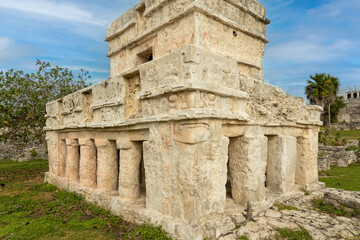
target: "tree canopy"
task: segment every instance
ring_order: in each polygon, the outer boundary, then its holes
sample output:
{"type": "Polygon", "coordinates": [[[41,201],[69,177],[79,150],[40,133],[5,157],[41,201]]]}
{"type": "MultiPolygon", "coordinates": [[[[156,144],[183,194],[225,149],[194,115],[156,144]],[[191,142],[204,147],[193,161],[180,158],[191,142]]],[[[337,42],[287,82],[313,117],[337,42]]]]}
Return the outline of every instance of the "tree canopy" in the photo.
{"type": "Polygon", "coordinates": [[[20,140],[24,141],[35,140],[44,140],[44,134],[43,128],[45,125],[46,103],[63,97],[87,86],[86,81],[91,78],[88,71],[81,70],[76,76],[67,68],[55,67],[51,67],[50,63],[37,60],[36,65],[40,68],[34,73],[26,73],[20,70],[16,71],[12,69],[5,72],[0,71],[0,129],[5,129],[4,134],[0,136],[0,140],[20,140]]]}
{"type": "Polygon", "coordinates": [[[331,135],[331,105],[335,103],[337,99],[337,94],[339,90],[340,83],[338,78],[329,74],[321,73],[317,73],[314,75],[310,75],[311,80],[307,80],[308,84],[305,88],[305,93],[311,104],[315,104],[319,105],[323,107],[327,110],[328,118],[328,123],[330,131],[330,137],[331,135]]]}
{"type": "Polygon", "coordinates": [[[335,102],[338,90],[340,85],[339,80],[338,78],[333,76],[329,74],[321,73],[317,73],[314,75],[310,75],[311,80],[307,80],[308,84],[305,89],[305,93],[311,104],[316,104],[321,106],[325,108],[335,102]]]}

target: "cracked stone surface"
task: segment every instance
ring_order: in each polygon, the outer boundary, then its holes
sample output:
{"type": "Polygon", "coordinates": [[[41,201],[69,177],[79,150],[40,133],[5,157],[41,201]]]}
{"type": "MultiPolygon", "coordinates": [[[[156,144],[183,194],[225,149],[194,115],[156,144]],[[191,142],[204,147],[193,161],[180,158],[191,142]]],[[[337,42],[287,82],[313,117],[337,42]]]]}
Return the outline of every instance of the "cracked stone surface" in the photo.
{"type": "Polygon", "coordinates": [[[222,240],[233,240],[238,239],[242,235],[246,236],[251,240],[273,239],[277,232],[276,230],[285,228],[293,230],[298,230],[302,228],[306,229],[315,240],[334,239],[360,239],[360,219],[355,217],[350,218],[341,216],[337,216],[322,212],[314,208],[312,201],[313,199],[324,198],[324,196],[330,195],[342,201],[345,199],[351,199],[359,194],[358,192],[351,192],[334,189],[326,189],[321,191],[310,194],[312,195],[293,198],[279,203],[283,206],[289,206],[296,207],[298,210],[280,210],[275,206],[262,213],[252,221],[247,223],[245,226],[239,227],[217,239],[222,240]]]}

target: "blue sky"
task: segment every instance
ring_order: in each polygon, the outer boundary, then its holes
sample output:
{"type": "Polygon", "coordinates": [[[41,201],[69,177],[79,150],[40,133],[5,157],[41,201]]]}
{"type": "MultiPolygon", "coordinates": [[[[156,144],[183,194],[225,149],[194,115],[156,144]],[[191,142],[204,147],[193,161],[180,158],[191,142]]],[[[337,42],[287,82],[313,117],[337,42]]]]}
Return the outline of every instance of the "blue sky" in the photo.
{"type": "MultiPolygon", "coordinates": [[[[36,68],[34,64],[37,58],[46,61],[50,61],[52,65],[57,65],[69,68],[76,71],[82,68],[89,70],[93,78],[92,82],[103,80],[109,76],[109,61],[106,56],[107,50],[107,45],[104,41],[107,25],[131,7],[136,4],[138,0],[75,0],[71,1],[63,0],[0,0],[0,70],[7,70],[13,68],[33,72],[36,68]]],[[[267,31],[267,36],[270,42],[267,46],[264,62],[265,81],[283,88],[289,93],[299,96],[303,96],[304,87],[309,75],[318,72],[325,72],[340,77],[342,87],[360,86],[360,0],[258,0],[267,8],[267,16],[271,21],[267,31]]]]}

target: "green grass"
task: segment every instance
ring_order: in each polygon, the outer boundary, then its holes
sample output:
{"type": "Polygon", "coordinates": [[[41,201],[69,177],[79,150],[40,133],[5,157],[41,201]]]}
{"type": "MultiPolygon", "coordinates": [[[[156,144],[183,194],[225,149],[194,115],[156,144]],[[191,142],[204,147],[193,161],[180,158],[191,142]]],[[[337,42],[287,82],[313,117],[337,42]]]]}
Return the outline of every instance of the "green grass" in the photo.
{"type": "Polygon", "coordinates": [[[349,217],[359,217],[360,219],[360,210],[357,210],[353,212],[350,212],[346,211],[344,207],[342,206],[339,208],[337,208],[332,205],[324,203],[323,199],[313,199],[313,202],[314,208],[326,213],[333,215],[349,217]]]}
{"type": "Polygon", "coordinates": [[[239,240],[248,240],[248,237],[244,235],[243,235],[239,237],[239,240]]]}
{"type": "Polygon", "coordinates": [[[351,147],[347,147],[346,150],[347,151],[351,151],[360,152],[360,147],[354,146],[349,146],[351,147]]]}
{"type": "Polygon", "coordinates": [[[327,187],[333,188],[337,188],[350,191],[360,191],[360,164],[356,163],[354,163],[345,168],[333,167],[332,166],[330,171],[322,171],[321,173],[327,175],[325,176],[320,176],[318,180],[325,183],[327,187]]]}
{"type": "Polygon", "coordinates": [[[86,203],[83,197],[76,194],[60,190],[55,186],[43,183],[44,173],[48,168],[48,162],[40,160],[35,160],[25,163],[20,163],[8,161],[0,162],[0,239],[22,240],[24,239],[28,240],[77,239],[83,240],[100,239],[104,240],[111,239],[152,239],[165,240],[170,239],[162,228],[148,224],[138,225],[132,224],[124,221],[122,217],[118,217],[94,204],[86,203]]]}
{"type": "MultiPolygon", "coordinates": [[[[342,139],[344,138],[348,140],[350,142],[358,140],[360,137],[360,130],[332,130],[332,135],[331,133],[332,139],[333,140],[335,140],[336,134],[339,132],[342,139]]],[[[321,127],[321,130],[324,130],[328,127],[321,127]]]]}
{"type": "Polygon", "coordinates": [[[302,186],[298,189],[303,192],[305,192],[303,193],[307,196],[310,195],[310,192],[307,188],[307,186],[302,186]]]}
{"type": "Polygon", "coordinates": [[[275,237],[275,238],[281,240],[311,240],[313,239],[307,230],[303,228],[299,229],[301,230],[280,229],[277,229],[278,233],[275,237]]]}
{"type": "Polygon", "coordinates": [[[279,211],[286,210],[297,210],[299,209],[293,206],[280,204],[275,204],[274,206],[278,208],[279,211]]]}

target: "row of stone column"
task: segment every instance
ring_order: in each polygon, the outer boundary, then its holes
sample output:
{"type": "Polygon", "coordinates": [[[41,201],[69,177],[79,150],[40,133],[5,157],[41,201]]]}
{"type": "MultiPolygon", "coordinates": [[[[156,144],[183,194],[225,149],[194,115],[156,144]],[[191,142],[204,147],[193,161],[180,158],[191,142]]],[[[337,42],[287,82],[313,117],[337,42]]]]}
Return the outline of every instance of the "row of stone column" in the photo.
{"type": "Polygon", "coordinates": [[[140,195],[140,164],[142,157],[142,144],[138,142],[126,141],[127,142],[103,139],[94,139],[81,138],[77,139],[67,139],[61,140],[60,146],[59,157],[58,176],[66,178],[71,183],[78,183],[82,186],[92,188],[102,192],[113,193],[118,191],[120,196],[125,200],[136,200],[140,195]]]}
{"type": "Polygon", "coordinates": [[[255,136],[244,136],[231,139],[229,147],[229,173],[231,181],[232,198],[238,203],[245,205],[249,202],[258,202],[265,198],[265,189],[267,188],[275,192],[284,193],[294,190],[295,184],[300,185],[305,185],[317,182],[317,140],[314,136],[308,137],[298,137],[278,135],[271,136],[257,135],[255,136]]]}

